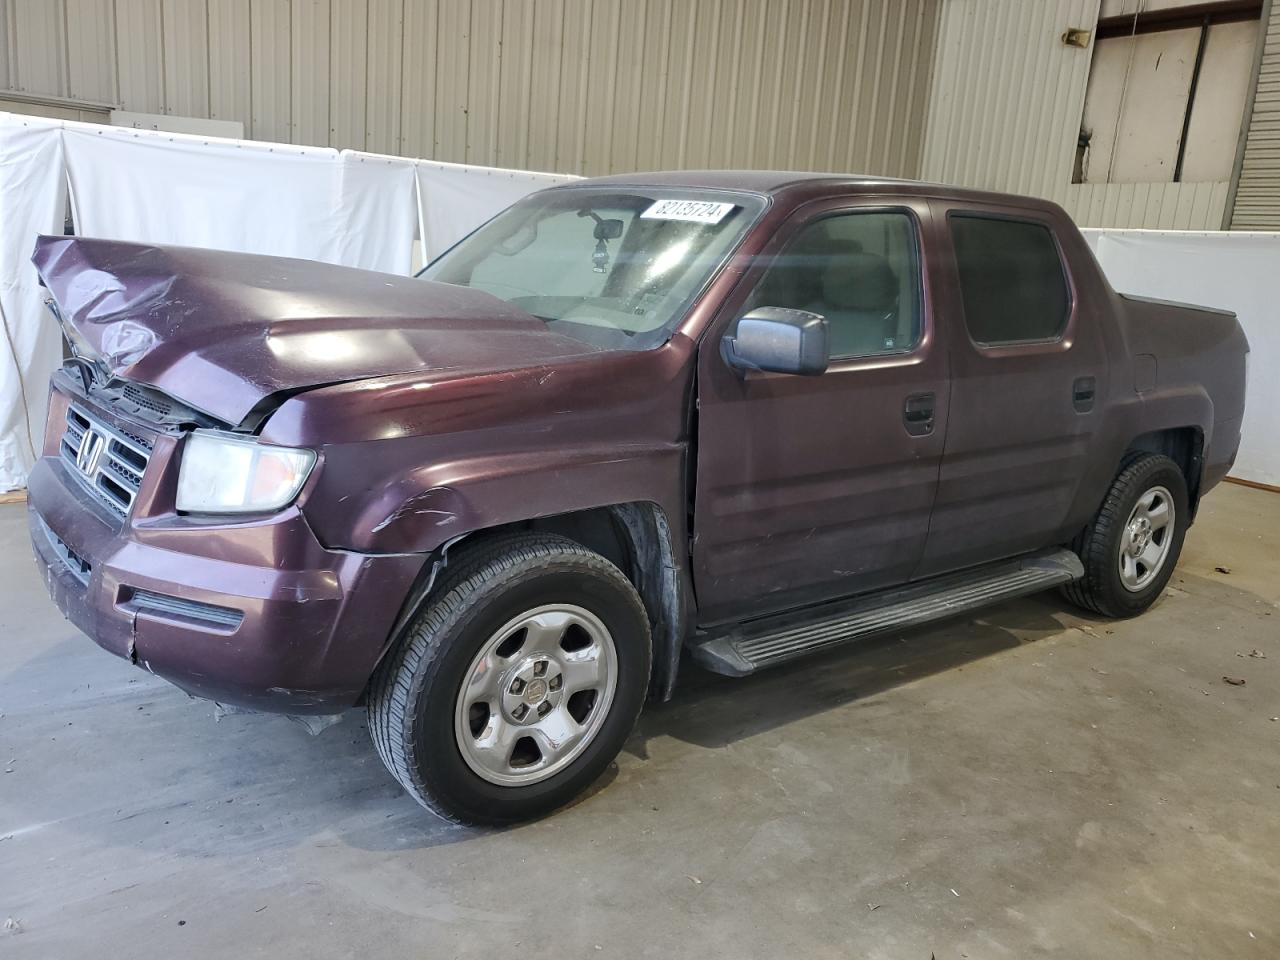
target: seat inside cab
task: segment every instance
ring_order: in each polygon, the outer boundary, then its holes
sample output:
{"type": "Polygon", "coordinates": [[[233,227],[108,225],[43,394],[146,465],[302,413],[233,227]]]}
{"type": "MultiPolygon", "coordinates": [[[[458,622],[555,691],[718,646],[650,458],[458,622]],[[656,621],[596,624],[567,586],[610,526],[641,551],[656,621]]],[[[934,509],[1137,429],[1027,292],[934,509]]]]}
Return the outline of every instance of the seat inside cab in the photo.
{"type": "Polygon", "coordinates": [[[828,321],[831,359],[835,359],[901,352],[912,348],[919,336],[919,281],[914,234],[905,213],[869,212],[832,216],[805,226],[775,260],[758,285],[748,307],[768,306],[789,307],[823,315],[828,321]]]}

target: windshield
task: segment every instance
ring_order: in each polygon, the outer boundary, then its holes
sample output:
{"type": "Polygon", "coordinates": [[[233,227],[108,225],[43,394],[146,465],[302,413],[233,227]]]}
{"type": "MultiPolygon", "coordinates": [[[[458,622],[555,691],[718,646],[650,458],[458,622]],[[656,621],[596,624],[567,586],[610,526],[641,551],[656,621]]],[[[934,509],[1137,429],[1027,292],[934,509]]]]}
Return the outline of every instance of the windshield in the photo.
{"type": "Polygon", "coordinates": [[[761,198],[709,191],[657,189],[643,192],[608,192],[597,189],[559,190],[529,197],[505,211],[453,247],[418,275],[426,279],[479,289],[500,298],[544,321],[553,330],[607,348],[648,349],[665,342],[688,306],[727,257],[763,207],[761,198]]]}

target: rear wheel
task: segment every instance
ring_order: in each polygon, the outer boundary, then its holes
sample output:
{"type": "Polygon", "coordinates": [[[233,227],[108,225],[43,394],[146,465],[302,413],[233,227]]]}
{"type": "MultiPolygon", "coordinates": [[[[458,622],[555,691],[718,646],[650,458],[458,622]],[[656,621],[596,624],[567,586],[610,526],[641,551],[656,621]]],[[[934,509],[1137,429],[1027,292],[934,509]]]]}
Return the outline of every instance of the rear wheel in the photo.
{"type": "Polygon", "coordinates": [[[612,562],[572,541],[555,535],[521,534],[484,545],[457,565],[380,669],[370,691],[368,711],[372,739],[388,769],[419,803],[448,820],[473,824],[501,824],[538,817],[566,803],[591,784],[615,757],[638,717],[649,679],[650,643],[647,617],[635,588],[612,562]]]}
{"type": "Polygon", "coordinates": [[[1189,519],[1186,482],[1180,467],[1169,458],[1158,454],[1141,454],[1128,461],[1115,480],[1098,514],[1073,544],[1085,568],[1084,578],[1064,588],[1065,595],[1077,605],[1109,617],[1130,617],[1145,611],[1164,589],[1178,560],[1189,519]]]}

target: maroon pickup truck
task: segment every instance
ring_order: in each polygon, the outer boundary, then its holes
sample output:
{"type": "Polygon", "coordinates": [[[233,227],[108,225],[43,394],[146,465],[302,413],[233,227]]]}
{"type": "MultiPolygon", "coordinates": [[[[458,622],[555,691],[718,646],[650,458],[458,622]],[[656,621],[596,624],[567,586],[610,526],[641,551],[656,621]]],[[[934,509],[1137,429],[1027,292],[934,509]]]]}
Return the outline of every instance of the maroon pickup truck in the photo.
{"type": "Polygon", "coordinates": [[[533,194],[482,226],[413,279],[281,258],[74,238],[41,238],[33,256],[74,357],[54,375],[44,451],[29,480],[30,527],[38,562],[58,607],[101,646],[203,698],[261,710],[326,715],[363,705],[376,748],[391,772],[420,803],[452,821],[500,824],[547,813],[588,787],[619,751],[646,699],[670,697],[683,653],[712,670],[738,677],[833,646],[1058,585],[1069,601],[1114,618],[1143,612],[1166,586],[1200,497],[1225,475],[1238,451],[1248,344],[1232,313],[1116,295],[1066,214],[1050,202],[908,182],[826,175],[721,172],[641,175],[583,181],[533,194]]]}

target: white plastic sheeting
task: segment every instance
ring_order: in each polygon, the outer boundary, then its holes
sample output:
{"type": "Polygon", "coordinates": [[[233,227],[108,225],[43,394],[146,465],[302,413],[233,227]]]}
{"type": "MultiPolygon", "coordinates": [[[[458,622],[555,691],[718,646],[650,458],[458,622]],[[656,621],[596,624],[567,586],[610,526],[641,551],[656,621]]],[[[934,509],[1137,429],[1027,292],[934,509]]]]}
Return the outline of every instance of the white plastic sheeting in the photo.
{"type": "Polygon", "coordinates": [[[478,225],[483,223],[528,193],[576,178],[570,176],[420,161],[415,166],[418,186],[420,233],[427,263],[444,252],[478,225]]]}
{"type": "Polygon", "coordinates": [[[0,492],[21,486],[41,447],[47,395],[47,378],[61,357],[61,336],[54,321],[47,315],[37,277],[29,259],[36,234],[62,232],[66,195],[59,122],[0,113],[0,323],[4,334],[0,346],[0,492]]]}
{"type": "Polygon", "coordinates": [[[1280,433],[1275,412],[1280,409],[1280,279],[1280,233],[1206,232],[1085,229],[1085,234],[1112,286],[1121,292],[1206,305],[1236,312],[1251,346],[1242,445],[1232,475],[1244,479],[1280,486],[1280,433]]]}
{"type": "Polygon", "coordinates": [[[408,272],[416,223],[414,164],[409,160],[328,149],[199,137],[68,122],[64,129],[65,152],[77,235],[290,256],[403,274],[408,272]]]}
{"type": "Polygon", "coordinates": [[[82,235],[290,256],[402,274],[411,270],[414,236],[420,231],[428,260],[523,195],[572,177],[446,164],[357,152],[155,132],[0,114],[0,296],[6,337],[0,344],[0,492],[22,486],[42,441],[48,378],[60,359],[60,335],[47,313],[29,258],[38,233],[62,233],[67,181],[77,232],[82,235]]]}

